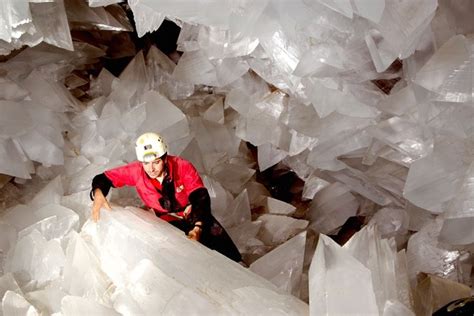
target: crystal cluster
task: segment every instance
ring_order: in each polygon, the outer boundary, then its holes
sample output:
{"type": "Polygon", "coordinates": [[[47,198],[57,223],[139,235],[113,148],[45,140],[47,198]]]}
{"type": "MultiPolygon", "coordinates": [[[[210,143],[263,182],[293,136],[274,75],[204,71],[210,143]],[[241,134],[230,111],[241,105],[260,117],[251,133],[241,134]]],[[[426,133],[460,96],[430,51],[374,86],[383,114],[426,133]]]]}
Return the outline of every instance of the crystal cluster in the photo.
{"type": "MultiPolygon", "coordinates": [[[[474,29],[471,16],[473,1],[426,0],[202,1],[129,0],[127,4],[111,0],[65,0],[49,1],[5,0],[0,3],[0,203],[0,292],[3,314],[141,314],[203,312],[214,314],[322,314],[427,315],[451,300],[464,296],[472,285],[474,202],[474,112],[473,93],[474,29]],[[90,204],[88,193],[93,176],[111,167],[134,160],[133,144],[136,137],[147,130],[160,133],[170,142],[170,153],[189,159],[199,171],[211,196],[213,213],[225,227],[251,267],[247,270],[189,240],[172,228],[137,209],[114,208],[96,225],[89,222],[90,204]],[[140,52],[131,37],[134,30],[140,37],[158,29],[167,20],[175,23],[181,28],[175,53],[164,53],[153,46],[140,52]],[[284,169],[293,171],[301,181],[286,188],[287,193],[298,193],[299,199],[276,199],[260,181],[262,175],[284,169]],[[356,216],[363,218],[366,225],[342,246],[329,237],[346,232],[344,225],[356,216]],[[132,59],[119,75],[96,65],[125,58],[132,59]],[[433,299],[433,285],[444,282],[461,290],[433,299]]],[[[141,205],[132,189],[114,190],[109,198],[117,205],[141,205]]]]}

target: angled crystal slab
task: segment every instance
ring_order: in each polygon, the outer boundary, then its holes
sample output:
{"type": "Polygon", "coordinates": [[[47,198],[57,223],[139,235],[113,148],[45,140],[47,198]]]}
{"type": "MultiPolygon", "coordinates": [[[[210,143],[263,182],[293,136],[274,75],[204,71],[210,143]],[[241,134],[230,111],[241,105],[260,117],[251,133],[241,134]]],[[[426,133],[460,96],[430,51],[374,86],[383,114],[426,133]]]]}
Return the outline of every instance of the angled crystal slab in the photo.
{"type": "Polygon", "coordinates": [[[464,103],[436,101],[429,104],[430,118],[428,126],[436,129],[438,133],[444,133],[444,132],[452,134],[457,137],[464,138],[468,138],[473,132],[471,123],[474,118],[474,107],[468,102],[464,103]]]}
{"type": "Polygon", "coordinates": [[[18,204],[8,209],[2,213],[2,221],[8,225],[12,226],[17,232],[33,224],[38,220],[31,212],[31,207],[22,204],[18,204]]]}
{"type": "Polygon", "coordinates": [[[282,243],[304,230],[308,225],[308,221],[304,220],[297,219],[285,216],[270,214],[264,214],[257,219],[263,223],[258,236],[266,245],[274,246],[282,243]]]}
{"type": "Polygon", "coordinates": [[[100,262],[96,255],[91,248],[79,234],[73,232],[66,250],[66,259],[63,272],[61,287],[70,295],[79,296],[100,302],[109,302],[110,296],[106,289],[110,286],[110,280],[100,268],[100,262]],[[80,278],[76,277],[80,274],[80,278]]]}
{"type": "Polygon", "coordinates": [[[236,226],[228,228],[227,231],[241,253],[242,254],[247,254],[252,252],[256,246],[262,246],[263,244],[262,242],[258,243],[258,239],[256,237],[261,228],[262,222],[257,220],[255,221],[248,221],[236,226]]]}
{"type": "Polygon", "coordinates": [[[2,100],[15,101],[19,101],[24,99],[28,94],[28,92],[13,81],[7,78],[0,78],[0,97],[2,100]]]}
{"type": "Polygon", "coordinates": [[[35,316],[39,315],[38,311],[34,307],[34,306],[29,303],[22,295],[12,291],[7,291],[4,296],[2,302],[3,315],[28,315],[35,316]]]}
{"type": "Polygon", "coordinates": [[[192,162],[193,165],[200,174],[205,174],[206,170],[203,157],[202,152],[195,138],[193,138],[187,145],[179,155],[181,157],[182,157],[187,160],[192,162]]]}
{"type": "Polygon", "coordinates": [[[438,92],[440,87],[457,72],[462,69],[464,63],[468,62],[470,60],[469,49],[467,45],[466,38],[462,35],[457,35],[453,37],[437,50],[435,54],[417,73],[415,79],[415,83],[431,91],[438,92]]]}
{"type": "Polygon", "coordinates": [[[98,76],[90,81],[90,88],[88,92],[89,95],[96,98],[103,95],[104,96],[108,96],[111,92],[112,84],[116,78],[113,74],[104,67],[100,72],[98,76]]]}
{"type": "Polygon", "coordinates": [[[31,13],[34,21],[35,26],[42,35],[43,39],[45,42],[58,47],[72,51],[74,49],[67,16],[63,0],[44,3],[34,3],[30,4],[31,13]]]}
{"type": "Polygon", "coordinates": [[[33,125],[33,120],[29,115],[25,115],[26,110],[25,106],[21,103],[10,101],[0,100],[0,109],[3,114],[0,120],[1,124],[0,131],[1,134],[7,137],[10,136],[15,136],[23,134],[31,129],[31,127],[27,128],[25,127],[33,125]]]}
{"type": "Polygon", "coordinates": [[[213,86],[217,86],[218,84],[217,74],[214,66],[209,60],[207,56],[201,51],[193,51],[189,52],[185,52],[181,57],[173,73],[173,77],[178,80],[195,84],[203,84],[213,86]]]}
{"type": "Polygon", "coordinates": [[[413,110],[416,104],[415,94],[411,86],[409,84],[408,86],[392,93],[377,104],[377,108],[384,112],[395,115],[400,116],[413,110]]]}
{"type": "Polygon", "coordinates": [[[139,129],[138,134],[151,131],[160,132],[165,130],[173,126],[181,121],[186,121],[186,117],[179,108],[178,108],[166,98],[158,93],[153,91],[150,91],[145,94],[143,98],[146,103],[146,118],[139,129]]]}
{"type": "MultiPolygon", "coordinates": [[[[17,240],[17,230],[13,226],[6,223],[0,223],[0,274],[3,275],[3,271],[8,252],[12,248],[13,248],[17,240]]],[[[1,298],[1,292],[0,295],[1,298]]]]}
{"type": "Polygon", "coordinates": [[[147,70],[150,87],[159,92],[170,99],[170,100],[183,99],[191,95],[194,91],[194,84],[185,82],[174,79],[172,75],[177,65],[166,55],[155,46],[151,46],[146,57],[147,70]]]}
{"type": "MultiPolygon", "coordinates": [[[[214,251],[186,238],[182,232],[168,224],[138,209],[129,209],[115,208],[110,212],[104,212],[99,224],[89,223],[87,230],[88,239],[92,241],[94,252],[98,254],[98,261],[117,288],[133,290],[135,298],[143,299],[152,305],[160,303],[151,299],[157,289],[168,283],[167,289],[181,289],[181,294],[173,297],[170,302],[173,307],[165,310],[187,310],[190,301],[195,302],[194,311],[204,312],[214,305],[214,310],[241,313],[250,304],[264,310],[273,310],[273,306],[279,306],[283,312],[291,314],[307,310],[307,305],[295,298],[278,291],[275,286],[214,251]],[[257,296],[250,290],[254,287],[263,289],[270,294],[257,296]],[[156,282],[158,287],[150,286],[156,282]],[[193,264],[189,265],[191,259],[193,264]]],[[[158,311],[145,309],[145,313],[158,311]]],[[[84,266],[92,267],[90,262],[84,266]]]]}
{"type": "Polygon", "coordinates": [[[302,232],[257,260],[250,265],[249,269],[255,273],[269,280],[279,288],[298,297],[300,291],[301,285],[303,266],[304,253],[306,240],[306,232],[302,232]]]}
{"type": "Polygon", "coordinates": [[[275,147],[274,145],[268,143],[258,146],[258,159],[259,171],[263,171],[275,165],[285,158],[288,154],[288,153],[275,147]]]}
{"type": "Polygon", "coordinates": [[[443,214],[444,220],[443,226],[440,232],[440,240],[451,244],[460,245],[466,245],[474,243],[474,233],[472,228],[474,223],[474,163],[472,163],[466,173],[462,184],[454,199],[451,201],[447,211],[443,214]]]}
{"type": "Polygon", "coordinates": [[[79,109],[80,107],[77,100],[74,99],[71,94],[62,83],[51,80],[35,69],[22,82],[22,87],[29,91],[32,101],[40,104],[41,106],[56,112],[65,112],[72,109],[79,109]],[[45,91],[51,91],[46,96],[45,91]]]}
{"type": "Polygon", "coordinates": [[[112,91],[110,97],[122,113],[137,105],[145,93],[148,89],[148,74],[144,56],[142,51],[139,51],[119,76],[120,80],[115,82],[116,86],[112,86],[112,91]]]}
{"type": "Polygon", "coordinates": [[[281,69],[282,72],[290,74],[295,70],[301,57],[301,49],[287,34],[281,25],[275,20],[268,23],[269,24],[273,23],[274,29],[263,37],[260,37],[260,44],[268,55],[275,63],[276,66],[281,69]]]}
{"type": "Polygon", "coordinates": [[[209,193],[211,199],[211,203],[212,209],[213,214],[225,214],[229,206],[233,202],[233,197],[231,193],[227,190],[215,179],[211,177],[207,176],[203,176],[203,181],[209,193]]]}
{"type": "Polygon", "coordinates": [[[215,167],[215,168],[212,172],[213,176],[221,183],[223,187],[227,189],[234,194],[238,194],[247,181],[255,174],[255,170],[244,166],[230,163],[224,163],[215,167]]]}
{"type": "Polygon", "coordinates": [[[72,210],[63,206],[56,204],[47,204],[38,209],[34,211],[35,216],[39,219],[44,219],[52,217],[55,217],[55,221],[53,225],[48,229],[46,231],[42,231],[43,236],[48,240],[56,238],[60,240],[68,235],[71,231],[75,231],[79,229],[79,216],[72,210]]]}
{"type": "Polygon", "coordinates": [[[326,86],[323,82],[315,79],[304,79],[302,82],[305,88],[306,93],[315,109],[320,117],[323,118],[335,111],[339,112],[341,114],[353,117],[368,118],[375,118],[378,114],[378,110],[373,107],[358,101],[354,96],[347,92],[338,90],[333,87],[326,86]]]}
{"type": "Polygon", "coordinates": [[[395,208],[388,207],[378,210],[374,216],[369,223],[373,223],[377,228],[383,238],[389,238],[394,237],[398,235],[404,235],[408,233],[409,220],[410,220],[409,216],[405,209],[399,208],[395,208]]]}
{"type": "Polygon", "coordinates": [[[251,58],[247,60],[251,69],[267,82],[273,85],[283,91],[288,92],[296,92],[301,86],[301,78],[295,75],[285,73],[284,71],[277,67],[277,62],[269,58],[251,58]]]}
{"type": "Polygon", "coordinates": [[[148,6],[137,0],[128,2],[133,13],[134,19],[136,26],[138,36],[141,37],[145,35],[146,33],[156,31],[161,25],[165,18],[165,15],[152,9],[148,6]]]}
{"type": "Polygon", "coordinates": [[[315,137],[319,134],[318,127],[320,123],[320,118],[317,113],[313,106],[309,106],[304,104],[300,102],[297,99],[289,97],[288,106],[286,110],[281,117],[282,122],[290,128],[296,131],[305,135],[315,137]]]}
{"type": "Polygon", "coordinates": [[[35,129],[27,133],[16,138],[30,160],[39,162],[46,166],[57,165],[64,165],[64,159],[62,147],[57,146],[50,138],[49,135],[44,136],[43,133],[39,133],[39,131],[35,129]]]}
{"type": "Polygon", "coordinates": [[[359,207],[359,203],[357,200],[345,185],[338,182],[335,182],[318,192],[314,198],[308,211],[311,222],[310,227],[319,232],[327,234],[339,227],[343,225],[348,218],[355,215],[359,207]]]}
{"type": "MultiPolygon", "coordinates": [[[[240,32],[234,34],[231,30],[227,30],[213,27],[201,27],[196,38],[199,49],[206,51],[208,56],[213,59],[222,58],[230,58],[244,56],[251,54],[253,50],[258,46],[259,42],[257,37],[246,36],[240,32]]],[[[242,16],[235,14],[234,17],[237,18],[242,16]]],[[[243,28],[249,26],[238,26],[243,28]]]]}
{"type": "Polygon", "coordinates": [[[206,310],[212,313],[222,313],[226,310],[215,303],[198,290],[187,288],[182,284],[178,283],[165,273],[159,269],[148,259],[142,259],[131,272],[129,290],[133,299],[139,304],[140,308],[146,311],[159,311],[164,314],[178,312],[191,312],[197,309],[202,310],[206,310]]]}
{"type": "Polygon", "coordinates": [[[228,85],[237,80],[248,72],[249,66],[245,58],[238,57],[234,58],[215,59],[211,60],[216,72],[216,87],[223,87],[228,85]]]}
{"type": "Polygon", "coordinates": [[[382,34],[376,30],[370,30],[365,37],[365,41],[369,50],[374,65],[376,69],[379,73],[386,71],[390,66],[397,58],[397,55],[390,42],[389,42],[383,38],[382,34]]]}
{"type": "Polygon", "coordinates": [[[353,191],[356,192],[380,205],[386,206],[392,202],[396,202],[392,195],[387,192],[381,188],[368,177],[363,173],[357,169],[353,168],[345,168],[345,169],[327,173],[332,177],[338,181],[345,184],[349,188],[353,191]]]}
{"type": "Polygon", "coordinates": [[[474,7],[472,2],[468,1],[460,1],[456,2],[446,1],[440,1],[439,4],[438,10],[441,11],[444,15],[450,28],[458,31],[451,34],[471,34],[474,30],[472,23],[470,23],[470,13],[474,7]]]}
{"type": "Polygon", "coordinates": [[[89,7],[87,3],[85,2],[74,0],[66,0],[67,17],[72,29],[75,30],[95,30],[118,31],[131,31],[132,27],[128,19],[124,18],[125,12],[120,8],[115,7],[106,9],[102,7],[89,7]]]}
{"type": "Polygon", "coordinates": [[[224,122],[224,109],[223,98],[218,98],[206,111],[203,115],[203,118],[207,120],[221,124],[225,123],[224,122]]]}
{"type": "Polygon", "coordinates": [[[224,213],[217,212],[217,208],[213,212],[213,214],[220,223],[226,228],[237,226],[243,223],[251,220],[251,213],[248,195],[245,188],[228,206],[224,213]]]}
{"type": "MultiPolygon", "coordinates": [[[[401,263],[398,262],[399,258],[394,240],[382,239],[381,235],[374,225],[368,225],[355,234],[343,247],[344,248],[371,271],[373,286],[376,300],[379,312],[382,314],[386,305],[387,301],[398,301],[400,293],[410,293],[410,288],[407,274],[402,274],[398,268],[401,263]],[[404,279],[404,283],[399,281],[404,279]]],[[[409,309],[411,305],[405,307],[409,309]]]]}
{"type": "Polygon", "coordinates": [[[465,151],[467,148],[462,140],[451,138],[438,141],[434,152],[430,155],[414,162],[410,167],[403,193],[405,198],[417,206],[436,214],[444,212],[448,207],[447,203],[455,196],[462,183],[465,174],[468,167],[460,157],[465,157],[465,151]]]}
{"type": "Polygon", "coordinates": [[[3,1],[1,4],[2,10],[0,10],[0,40],[7,42],[7,43],[11,41],[12,34],[11,17],[11,2],[9,1],[3,1]]]}
{"type": "Polygon", "coordinates": [[[112,308],[99,303],[91,299],[77,296],[68,295],[63,297],[61,301],[61,313],[64,315],[94,315],[92,314],[101,315],[107,315],[116,316],[121,315],[112,308]]]}
{"type": "Polygon", "coordinates": [[[368,133],[364,129],[374,123],[372,119],[358,118],[354,118],[334,113],[322,121],[319,127],[320,132],[319,141],[311,150],[307,162],[311,166],[327,170],[339,170],[344,167],[342,163],[335,160],[339,156],[351,152],[355,150],[369,146],[371,139],[368,133]]]}
{"type": "Polygon", "coordinates": [[[296,209],[296,207],[290,204],[271,197],[267,197],[265,206],[268,213],[273,214],[286,215],[288,216],[292,214],[296,209]]]}
{"type": "Polygon", "coordinates": [[[311,200],[314,198],[317,193],[329,185],[331,184],[325,180],[320,178],[315,175],[311,175],[305,182],[302,195],[304,199],[311,200]]]}
{"type": "Polygon", "coordinates": [[[64,264],[64,254],[62,248],[57,240],[46,241],[39,231],[33,230],[32,232],[20,239],[18,241],[6,262],[5,271],[13,273],[18,281],[22,286],[31,281],[35,281],[36,286],[40,287],[45,285],[49,282],[59,278],[64,264]]]}
{"type": "Polygon", "coordinates": [[[3,274],[0,278],[0,298],[4,299],[3,298],[8,291],[11,291],[21,295],[23,295],[23,293],[17,283],[12,273],[4,273],[6,274],[1,273],[3,274]]]}
{"type": "Polygon", "coordinates": [[[255,207],[263,205],[265,202],[266,197],[270,196],[271,194],[270,193],[264,185],[258,182],[251,180],[244,186],[247,190],[249,197],[249,201],[252,208],[255,207]]]}
{"type": "Polygon", "coordinates": [[[61,301],[63,297],[67,295],[66,293],[59,288],[58,283],[53,282],[44,289],[36,291],[28,292],[26,295],[26,299],[34,305],[40,312],[52,314],[57,313],[61,311],[61,301]]]}
{"type": "Polygon", "coordinates": [[[341,14],[347,17],[352,19],[353,15],[353,12],[351,4],[349,0],[338,1],[330,0],[319,0],[320,3],[341,14]]]}
{"type": "Polygon", "coordinates": [[[398,316],[396,315],[405,316],[415,316],[415,313],[403,304],[396,300],[387,300],[384,307],[383,312],[383,316],[398,316]]]}
{"type": "Polygon", "coordinates": [[[433,143],[433,139],[430,134],[419,126],[414,122],[396,117],[394,117],[380,123],[375,127],[369,129],[370,134],[381,141],[384,142],[396,150],[404,154],[408,155],[414,159],[419,159],[425,157],[432,151],[433,143]]]}
{"type": "Polygon", "coordinates": [[[380,1],[376,0],[368,0],[370,1],[362,0],[354,0],[355,9],[355,13],[375,23],[379,22],[382,16],[383,12],[385,8],[385,0],[380,1]]]}
{"type": "MultiPolygon", "coordinates": [[[[233,130],[227,126],[200,118],[196,118],[191,121],[190,128],[194,133],[195,137],[200,149],[207,154],[221,154],[226,153],[226,155],[233,156],[237,154],[240,143],[240,139],[234,135],[233,130]]],[[[215,167],[216,163],[210,164],[205,160],[206,167],[209,171],[215,167]]]]}
{"type": "Polygon", "coordinates": [[[294,156],[299,154],[303,152],[308,149],[312,149],[318,142],[317,138],[305,135],[294,130],[290,128],[289,132],[290,136],[286,136],[291,138],[289,145],[287,144],[287,140],[280,141],[280,145],[286,150],[288,147],[288,152],[290,156],[294,156]]]}
{"type": "Polygon", "coordinates": [[[407,247],[407,257],[409,277],[411,281],[415,280],[417,274],[421,272],[438,275],[453,280],[457,280],[458,276],[459,264],[458,260],[461,255],[460,250],[451,250],[448,245],[439,243],[438,239],[443,223],[442,219],[437,218],[426,225],[419,231],[410,237],[407,247]]]}
{"type": "Polygon", "coordinates": [[[232,10],[232,6],[229,3],[216,1],[199,2],[187,1],[183,3],[176,3],[172,1],[164,0],[165,1],[142,0],[139,2],[152,10],[163,14],[169,17],[178,17],[181,21],[206,25],[218,26],[228,28],[229,16],[232,10]]]}
{"type": "Polygon", "coordinates": [[[247,141],[251,143],[256,146],[260,146],[267,143],[270,143],[276,146],[279,146],[283,134],[285,130],[281,124],[275,119],[264,114],[258,114],[258,115],[251,117],[246,118],[240,117],[237,123],[236,135],[243,140],[247,141]]]}
{"type": "Polygon", "coordinates": [[[342,62],[344,55],[342,46],[330,43],[320,43],[304,53],[295,70],[294,75],[302,77],[305,77],[309,75],[313,77],[323,77],[330,73],[337,73],[344,69],[342,62]]]}
{"type": "Polygon", "coordinates": [[[397,3],[386,1],[382,17],[376,27],[382,34],[385,40],[389,42],[396,53],[401,55],[401,58],[405,58],[413,53],[416,48],[420,38],[429,24],[434,15],[438,5],[437,1],[426,1],[422,3],[415,3],[411,1],[402,1],[397,3]]]}
{"type": "Polygon", "coordinates": [[[331,239],[324,235],[320,235],[317,247],[312,260],[309,272],[309,289],[310,315],[332,315],[358,313],[366,315],[378,315],[378,310],[372,282],[372,278],[370,270],[352,256],[347,250],[342,248],[331,239]],[[344,304],[341,303],[341,298],[344,298],[344,304]]]}

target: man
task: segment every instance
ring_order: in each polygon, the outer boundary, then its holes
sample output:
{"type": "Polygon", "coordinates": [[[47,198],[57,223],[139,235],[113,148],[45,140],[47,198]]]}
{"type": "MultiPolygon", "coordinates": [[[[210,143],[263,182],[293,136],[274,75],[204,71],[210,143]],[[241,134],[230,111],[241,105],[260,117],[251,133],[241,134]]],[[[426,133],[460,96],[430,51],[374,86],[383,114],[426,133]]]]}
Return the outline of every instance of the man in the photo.
{"type": "Polygon", "coordinates": [[[138,161],[106,171],[94,177],[92,182],[91,199],[93,200],[92,219],[96,222],[100,217],[100,211],[102,207],[110,208],[106,197],[111,187],[134,186],[143,203],[154,212],[157,216],[184,231],[190,239],[197,240],[209,248],[217,251],[237,262],[241,262],[241,256],[237,248],[225,230],[211,214],[210,197],[197,171],[191,163],[179,157],[168,155],[167,145],[160,135],[153,133],[145,133],[137,139],[135,148],[138,161]]]}

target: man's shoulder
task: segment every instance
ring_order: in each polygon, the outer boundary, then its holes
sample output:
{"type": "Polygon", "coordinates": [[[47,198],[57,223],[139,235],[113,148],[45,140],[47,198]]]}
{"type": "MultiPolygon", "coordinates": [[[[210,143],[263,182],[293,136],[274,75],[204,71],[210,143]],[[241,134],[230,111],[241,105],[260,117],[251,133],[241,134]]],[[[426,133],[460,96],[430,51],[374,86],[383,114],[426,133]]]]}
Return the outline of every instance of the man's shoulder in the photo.
{"type": "Polygon", "coordinates": [[[184,169],[185,171],[190,168],[194,168],[194,165],[189,161],[179,156],[168,156],[168,158],[175,167],[182,170],[184,169]]]}
{"type": "Polygon", "coordinates": [[[189,161],[179,156],[168,155],[168,159],[173,163],[178,164],[192,164],[189,161]]]}

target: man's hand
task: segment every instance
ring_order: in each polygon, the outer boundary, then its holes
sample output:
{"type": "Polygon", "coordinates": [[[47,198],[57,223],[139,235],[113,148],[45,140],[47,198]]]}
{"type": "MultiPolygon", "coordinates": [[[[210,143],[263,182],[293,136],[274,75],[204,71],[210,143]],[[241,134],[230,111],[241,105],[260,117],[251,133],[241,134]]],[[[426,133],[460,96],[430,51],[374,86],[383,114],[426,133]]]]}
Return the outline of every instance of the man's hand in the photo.
{"type": "Polygon", "coordinates": [[[201,223],[202,222],[197,222],[195,227],[190,231],[188,233],[188,237],[189,239],[199,241],[202,232],[201,223]]]}
{"type": "Polygon", "coordinates": [[[111,210],[111,208],[107,200],[100,189],[96,189],[94,192],[94,198],[92,212],[92,218],[94,222],[97,222],[100,218],[100,211],[102,207],[104,207],[109,210],[111,210]]]}

